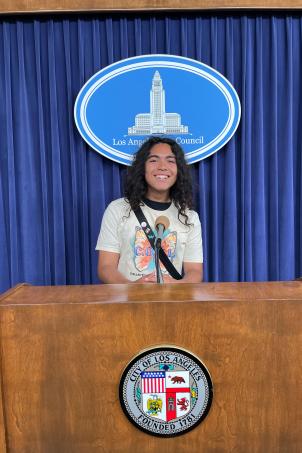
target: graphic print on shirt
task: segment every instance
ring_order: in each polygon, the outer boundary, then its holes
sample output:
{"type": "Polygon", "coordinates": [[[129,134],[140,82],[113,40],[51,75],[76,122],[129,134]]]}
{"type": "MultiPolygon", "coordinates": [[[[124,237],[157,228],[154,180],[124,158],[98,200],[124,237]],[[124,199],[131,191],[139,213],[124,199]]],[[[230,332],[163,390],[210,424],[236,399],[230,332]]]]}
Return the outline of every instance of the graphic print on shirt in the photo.
{"type": "MultiPolygon", "coordinates": [[[[135,237],[134,244],[134,263],[137,270],[141,272],[146,272],[150,273],[154,271],[155,267],[154,256],[154,250],[150,244],[142,228],[140,227],[136,227],[135,237]]],[[[169,229],[164,233],[164,237],[162,241],[162,248],[166,254],[169,258],[172,263],[174,259],[176,251],[177,239],[177,232],[175,231],[171,232],[169,229]]],[[[161,268],[163,273],[167,273],[165,268],[160,262],[161,268]]]]}

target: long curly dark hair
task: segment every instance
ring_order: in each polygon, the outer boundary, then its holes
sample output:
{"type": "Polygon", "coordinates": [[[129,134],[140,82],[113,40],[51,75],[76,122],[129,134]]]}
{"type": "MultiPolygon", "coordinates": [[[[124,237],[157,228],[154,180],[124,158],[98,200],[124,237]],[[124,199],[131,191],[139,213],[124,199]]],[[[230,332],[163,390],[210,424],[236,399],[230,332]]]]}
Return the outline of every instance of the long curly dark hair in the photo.
{"type": "Polygon", "coordinates": [[[170,198],[174,203],[178,210],[178,217],[181,222],[181,215],[185,220],[185,224],[188,225],[188,217],[186,213],[186,209],[192,209],[193,205],[193,194],[191,174],[182,149],[173,139],[163,137],[153,136],[145,141],[135,155],[132,166],[128,168],[125,184],[125,198],[129,203],[133,211],[143,204],[143,200],[147,194],[148,188],[145,178],[145,165],[152,147],[160,143],[168,144],[176,158],[177,170],[177,178],[175,183],[170,189],[170,198]]]}

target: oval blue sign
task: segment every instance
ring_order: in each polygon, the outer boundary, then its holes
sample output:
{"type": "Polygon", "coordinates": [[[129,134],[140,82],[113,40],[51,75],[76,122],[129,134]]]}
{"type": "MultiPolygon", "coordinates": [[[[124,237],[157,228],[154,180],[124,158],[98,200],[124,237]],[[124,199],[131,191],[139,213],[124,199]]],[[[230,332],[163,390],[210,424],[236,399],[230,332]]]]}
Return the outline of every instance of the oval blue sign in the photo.
{"type": "Polygon", "coordinates": [[[90,78],[77,96],[74,112],[76,125],[84,140],[95,150],[105,156],[122,164],[131,165],[134,154],[142,143],[151,135],[164,135],[175,139],[184,149],[188,163],[193,163],[205,158],[217,151],[228,142],[236,130],[239,123],[241,110],[238,96],[235,90],[225,77],[211,67],[197,61],[183,57],[168,55],[147,55],[119,61],[103,69],[90,78]]]}

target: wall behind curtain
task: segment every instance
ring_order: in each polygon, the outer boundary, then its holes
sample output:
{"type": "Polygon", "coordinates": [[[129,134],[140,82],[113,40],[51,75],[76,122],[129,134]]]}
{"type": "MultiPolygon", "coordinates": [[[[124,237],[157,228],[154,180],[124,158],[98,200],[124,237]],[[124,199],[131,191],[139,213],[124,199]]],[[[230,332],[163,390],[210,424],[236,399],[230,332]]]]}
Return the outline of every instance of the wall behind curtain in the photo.
{"type": "MultiPolygon", "coordinates": [[[[73,121],[73,107],[77,93],[88,78],[105,66],[123,58],[150,53],[168,53],[194,58],[215,68],[227,77],[238,92],[242,105],[242,119],[237,133],[229,143],[216,154],[193,166],[196,206],[202,221],[205,262],[205,280],[213,281],[291,280],[302,274],[301,205],[301,119],[301,36],[302,21],[300,16],[280,15],[223,15],[211,16],[195,14],[143,15],[115,15],[109,16],[43,16],[1,19],[0,31],[0,292],[22,281],[34,284],[87,284],[97,282],[96,269],[97,255],[94,250],[104,209],[112,199],[122,196],[123,167],[89,149],[78,134],[73,121]]],[[[122,95],[116,109],[123,107],[122,95]]]]}

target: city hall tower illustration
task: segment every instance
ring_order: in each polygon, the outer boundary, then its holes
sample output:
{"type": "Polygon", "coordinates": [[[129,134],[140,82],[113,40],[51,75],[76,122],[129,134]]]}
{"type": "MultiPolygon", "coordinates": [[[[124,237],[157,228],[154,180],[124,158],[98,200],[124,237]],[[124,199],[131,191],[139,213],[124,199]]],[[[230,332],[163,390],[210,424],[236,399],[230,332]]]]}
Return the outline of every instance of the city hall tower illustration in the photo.
{"type": "Polygon", "coordinates": [[[188,134],[188,127],[181,124],[181,116],[177,113],[166,113],[165,108],[165,93],[159,71],[156,71],[153,77],[152,86],[150,93],[150,113],[140,113],[135,116],[135,125],[128,128],[128,135],[166,134],[188,134]]]}

